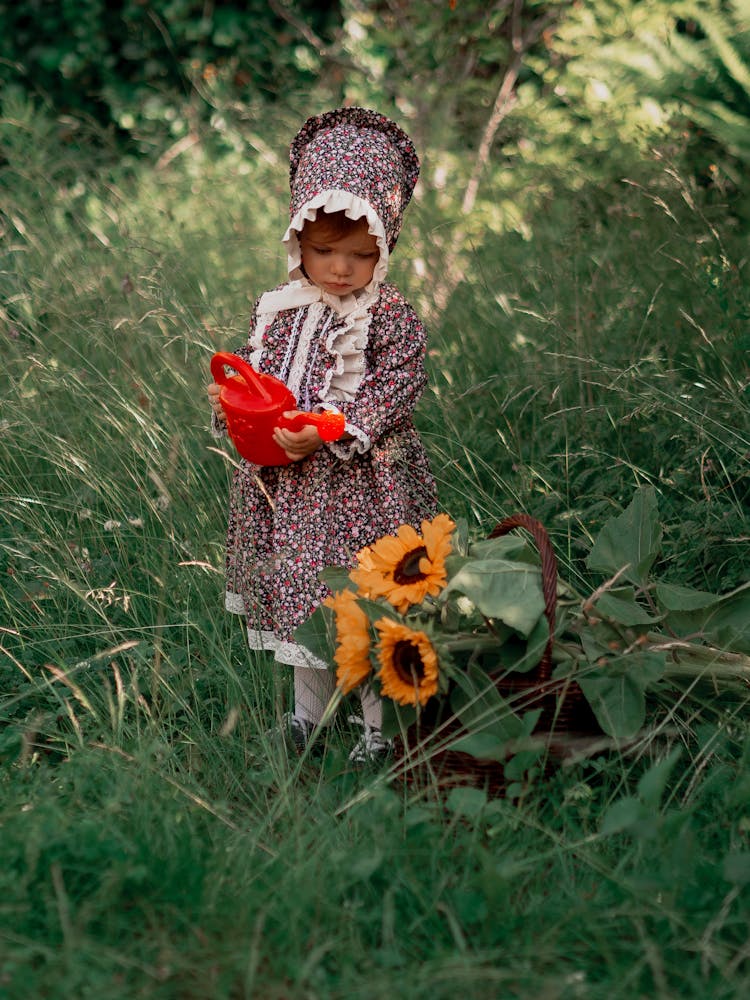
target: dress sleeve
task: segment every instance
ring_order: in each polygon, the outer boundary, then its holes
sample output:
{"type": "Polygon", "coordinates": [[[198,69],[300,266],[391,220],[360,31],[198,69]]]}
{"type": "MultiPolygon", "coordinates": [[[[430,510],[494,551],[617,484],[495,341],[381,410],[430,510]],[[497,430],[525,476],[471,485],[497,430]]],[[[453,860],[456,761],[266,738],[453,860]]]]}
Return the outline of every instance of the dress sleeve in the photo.
{"type": "Polygon", "coordinates": [[[347,459],[365,452],[385,434],[396,432],[411,423],[412,414],[426,384],[424,361],[426,338],[424,327],[411,306],[399,296],[382,299],[375,308],[369,330],[365,374],[353,400],[336,402],[335,407],[346,416],[346,431],[352,439],[329,443],[328,447],[340,458],[347,459]]]}

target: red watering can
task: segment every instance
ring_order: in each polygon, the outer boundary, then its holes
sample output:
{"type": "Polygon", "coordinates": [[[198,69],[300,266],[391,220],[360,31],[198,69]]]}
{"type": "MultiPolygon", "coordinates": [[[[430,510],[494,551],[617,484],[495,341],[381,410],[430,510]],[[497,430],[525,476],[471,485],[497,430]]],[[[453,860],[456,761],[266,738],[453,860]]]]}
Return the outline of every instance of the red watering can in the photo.
{"type": "Polygon", "coordinates": [[[265,466],[289,464],[291,460],[273,439],[274,428],[280,427],[295,431],[307,425],[314,425],[323,441],[336,441],[344,434],[345,418],[343,414],[334,412],[302,413],[291,419],[281,415],[286,411],[297,409],[296,399],[284,383],[270,375],[259,373],[248,363],[233,353],[217,352],[211,359],[211,372],[215,382],[221,386],[219,400],[226,416],[228,433],[240,455],[254,464],[265,466]],[[227,378],[225,366],[233,368],[238,374],[227,378]]]}

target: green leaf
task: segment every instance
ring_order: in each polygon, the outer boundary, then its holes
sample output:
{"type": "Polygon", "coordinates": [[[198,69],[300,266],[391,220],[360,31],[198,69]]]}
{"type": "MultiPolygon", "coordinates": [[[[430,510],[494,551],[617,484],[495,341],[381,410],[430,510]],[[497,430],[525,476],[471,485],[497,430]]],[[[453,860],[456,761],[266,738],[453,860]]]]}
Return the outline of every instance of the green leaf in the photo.
{"type": "Polygon", "coordinates": [[[612,650],[618,648],[622,642],[622,636],[615,628],[606,621],[602,621],[594,626],[582,630],[579,637],[586,658],[590,664],[596,664],[603,656],[606,660],[611,656],[612,650]]]}
{"type": "Polygon", "coordinates": [[[499,739],[504,740],[521,736],[524,730],[522,721],[509,704],[499,693],[494,683],[480,667],[472,663],[465,671],[457,673],[455,677],[455,687],[451,697],[451,708],[469,732],[491,732],[499,739]]]}
{"type": "Polygon", "coordinates": [[[417,721],[417,710],[411,706],[400,706],[388,698],[383,698],[381,702],[382,708],[382,718],[381,725],[383,737],[390,739],[398,735],[405,734],[409,728],[417,721]]]}
{"type": "Polygon", "coordinates": [[[605,666],[598,666],[577,675],[577,679],[603,731],[613,737],[628,738],[634,736],[645,723],[645,691],[664,675],[665,655],[648,652],[635,652],[609,660],[605,666]]]}
{"type": "Polygon", "coordinates": [[[467,520],[464,518],[458,518],[455,522],[456,526],[451,539],[452,552],[460,556],[466,556],[469,549],[469,529],[467,520]]]}
{"type": "Polygon", "coordinates": [[[452,789],[446,801],[447,808],[456,815],[462,815],[472,819],[478,817],[484,810],[487,804],[487,796],[484,790],[467,786],[460,786],[452,789]]]}
{"type": "Polygon", "coordinates": [[[658,583],[656,587],[656,596],[662,606],[669,611],[686,611],[701,610],[714,604],[721,600],[721,596],[697,590],[686,586],[658,583]]]}
{"type": "Polygon", "coordinates": [[[750,582],[719,598],[710,606],[690,612],[686,611],[671,612],[665,621],[675,633],[682,636],[698,633],[708,642],[722,649],[743,653],[750,653],[750,582]]]}
{"type": "Polygon", "coordinates": [[[469,562],[450,580],[446,589],[450,592],[457,591],[468,597],[485,616],[499,619],[525,637],[529,636],[544,610],[545,604],[541,586],[541,573],[540,568],[501,559],[488,559],[469,562]]]}
{"type": "Polygon", "coordinates": [[[526,736],[531,736],[542,714],[542,708],[526,711],[522,717],[523,734],[526,736]]]}
{"type": "Polygon", "coordinates": [[[542,616],[535,625],[525,644],[520,640],[512,637],[506,640],[498,651],[498,664],[503,670],[519,673],[527,673],[538,665],[548,641],[549,637],[549,626],[546,616],[542,616]]]}
{"type": "Polygon", "coordinates": [[[628,796],[618,800],[611,805],[603,817],[600,827],[601,834],[610,835],[622,832],[636,826],[644,817],[644,806],[637,797],[628,796]]]}
{"type": "Polygon", "coordinates": [[[294,631],[294,639],[321,660],[330,664],[334,663],[333,656],[335,648],[335,624],[332,610],[320,605],[307,620],[294,631]]]}
{"type": "Polygon", "coordinates": [[[668,780],[677,762],[682,754],[682,749],[678,746],[665,758],[654,765],[639,779],[637,788],[639,796],[644,805],[653,809],[657,809],[668,780]]]}
{"type": "Polygon", "coordinates": [[[356,589],[349,576],[350,570],[342,566],[330,566],[325,568],[318,574],[318,578],[330,588],[334,593],[349,589],[356,589]]]}
{"type": "Polygon", "coordinates": [[[624,578],[638,585],[643,585],[660,549],[662,531],[657,519],[658,514],[655,490],[651,487],[644,487],[637,490],[631,503],[621,514],[607,521],[597,538],[587,559],[588,569],[612,576],[622,570],[624,578]]]}
{"type": "Polygon", "coordinates": [[[544,751],[545,747],[543,741],[532,741],[528,748],[520,750],[514,753],[504,766],[504,775],[509,780],[522,780],[526,777],[532,777],[536,772],[535,765],[544,751]]]}
{"type": "Polygon", "coordinates": [[[358,598],[357,603],[360,608],[365,612],[371,624],[383,618],[387,618],[404,625],[404,620],[395,607],[384,601],[382,602],[364,598],[358,598]]]}
{"type": "Polygon", "coordinates": [[[636,734],[643,725],[645,718],[645,700],[642,688],[626,675],[619,677],[602,676],[580,678],[579,683],[603,731],[611,736],[627,738],[636,734]]]}
{"type": "MultiPolygon", "coordinates": [[[[510,534],[493,538],[480,540],[473,543],[470,548],[470,554],[473,559],[483,559],[492,558],[513,559],[524,553],[530,555],[532,551],[529,546],[527,540],[520,536],[510,534]]],[[[538,565],[538,557],[535,560],[538,565]]]]}
{"type": "Polygon", "coordinates": [[[478,759],[482,759],[500,761],[504,760],[507,755],[506,749],[507,741],[494,733],[483,731],[465,735],[460,737],[450,744],[449,749],[469,754],[478,759]]]}
{"type": "Polygon", "coordinates": [[[448,579],[450,579],[461,570],[461,568],[470,561],[468,556],[463,554],[451,553],[446,557],[445,566],[448,579]]]}
{"type": "Polygon", "coordinates": [[[440,625],[444,633],[454,633],[458,632],[467,617],[462,615],[456,602],[451,600],[446,600],[443,604],[440,610],[440,625]]]}
{"type": "Polygon", "coordinates": [[[656,625],[660,619],[654,617],[645,609],[636,602],[634,588],[628,587],[626,588],[616,588],[602,594],[596,602],[596,606],[602,615],[623,625],[629,627],[640,625],[656,625]]]}

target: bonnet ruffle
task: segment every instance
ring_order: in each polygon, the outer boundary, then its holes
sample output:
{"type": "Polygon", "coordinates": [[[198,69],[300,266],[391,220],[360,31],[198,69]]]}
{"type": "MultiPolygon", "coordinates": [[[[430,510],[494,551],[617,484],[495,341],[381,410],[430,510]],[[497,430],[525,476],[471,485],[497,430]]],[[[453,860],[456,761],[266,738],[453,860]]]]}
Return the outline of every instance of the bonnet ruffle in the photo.
{"type": "Polygon", "coordinates": [[[377,238],[380,256],[373,278],[374,285],[383,281],[387,272],[388,258],[400,234],[405,209],[410,200],[419,175],[419,160],[411,139],[397,124],[380,113],[370,109],[353,107],[336,109],[308,119],[296,135],[290,147],[290,225],[284,236],[290,279],[301,277],[298,235],[307,220],[314,218],[321,208],[329,212],[343,211],[352,219],[366,217],[369,231],[377,238]]]}

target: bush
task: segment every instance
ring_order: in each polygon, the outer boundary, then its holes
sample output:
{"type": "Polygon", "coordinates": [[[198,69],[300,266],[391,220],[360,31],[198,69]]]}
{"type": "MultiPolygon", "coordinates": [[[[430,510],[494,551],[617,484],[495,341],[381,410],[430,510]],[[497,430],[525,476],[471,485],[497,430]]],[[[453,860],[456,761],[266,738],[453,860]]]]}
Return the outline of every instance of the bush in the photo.
{"type": "MultiPolygon", "coordinates": [[[[36,0],[23,4],[0,0],[0,85],[17,84],[39,96],[58,113],[86,117],[136,139],[146,149],[164,134],[178,140],[209,115],[215,94],[247,102],[270,101],[293,88],[307,85],[316,75],[320,60],[313,46],[291,31],[288,23],[261,0],[244,3],[222,0],[208,5],[199,0],[84,0],[80,3],[36,0]]],[[[296,11],[316,34],[325,36],[341,17],[336,3],[320,6],[308,0],[297,0],[296,11]]]]}

